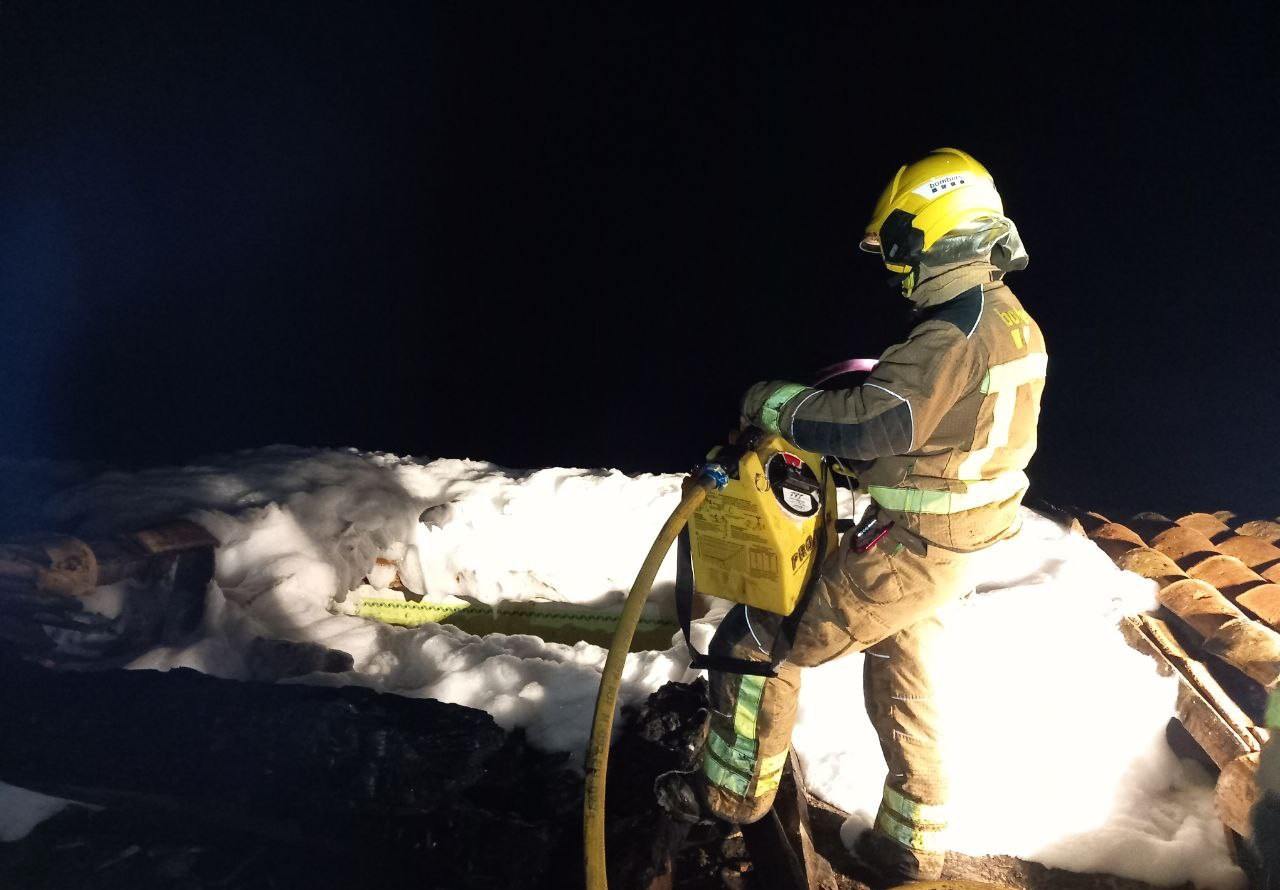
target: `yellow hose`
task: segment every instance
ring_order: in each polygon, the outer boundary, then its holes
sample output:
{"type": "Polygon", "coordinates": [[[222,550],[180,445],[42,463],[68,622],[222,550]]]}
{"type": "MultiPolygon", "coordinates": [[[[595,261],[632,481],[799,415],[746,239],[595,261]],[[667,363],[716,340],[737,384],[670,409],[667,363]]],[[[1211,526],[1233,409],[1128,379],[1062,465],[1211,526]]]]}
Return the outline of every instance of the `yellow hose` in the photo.
{"type": "Polygon", "coordinates": [[[585,767],[584,824],[586,890],[607,890],[605,846],[605,792],[610,740],[622,672],[634,633],[658,570],[672,544],[716,482],[708,476],[697,476],[686,490],[680,503],[659,532],[629,592],[603,669],[585,767]]]}

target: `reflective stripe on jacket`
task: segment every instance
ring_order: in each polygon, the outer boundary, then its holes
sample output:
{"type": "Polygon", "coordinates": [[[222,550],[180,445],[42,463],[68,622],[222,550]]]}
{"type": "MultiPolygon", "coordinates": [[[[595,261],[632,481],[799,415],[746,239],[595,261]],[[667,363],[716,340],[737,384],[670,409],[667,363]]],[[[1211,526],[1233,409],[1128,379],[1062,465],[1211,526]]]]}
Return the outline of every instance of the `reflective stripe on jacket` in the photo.
{"type": "Polygon", "coordinates": [[[887,349],[875,370],[861,386],[833,391],[795,386],[783,405],[776,405],[776,423],[782,435],[803,449],[872,463],[858,474],[872,497],[902,527],[937,545],[959,550],[976,550],[1012,533],[1028,482],[1024,471],[1036,447],[1036,429],[1047,364],[1046,348],[1040,329],[990,264],[979,262],[956,267],[923,282],[912,295],[923,311],[906,341],[887,349]]]}

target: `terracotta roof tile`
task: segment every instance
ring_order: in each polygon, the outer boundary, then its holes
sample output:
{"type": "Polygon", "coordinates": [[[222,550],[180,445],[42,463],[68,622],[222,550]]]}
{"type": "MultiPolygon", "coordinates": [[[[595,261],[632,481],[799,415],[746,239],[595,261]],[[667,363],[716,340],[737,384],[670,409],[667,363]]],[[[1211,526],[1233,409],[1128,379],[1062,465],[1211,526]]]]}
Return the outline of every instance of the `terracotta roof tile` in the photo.
{"type": "Polygon", "coordinates": [[[1272,583],[1265,583],[1250,588],[1239,596],[1236,601],[1240,607],[1254,614],[1273,628],[1280,628],[1280,584],[1272,583]]]}
{"type": "Polygon", "coordinates": [[[1267,582],[1237,558],[1218,553],[1188,568],[1188,574],[1192,577],[1207,582],[1217,588],[1230,599],[1234,600],[1251,588],[1267,582]]]}
{"type": "Polygon", "coordinates": [[[1261,539],[1247,535],[1236,534],[1217,543],[1217,549],[1221,552],[1238,558],[1253,570],[1260,573],[1280,563],[1280,548],[1261,539]]]}
{"type": "Polygon", "coordinates": [[[1176,520],[1177,524],[1181,526],[1194,529],[1210,539],[1215,540],[1220,536],[1234,534],[1227,524],[1212,514],[1199,512],[1185,515],[1176,520]]]}
{"type": "Polygon", "coordinates": [[[1114,561],[1127,551],[1139,547],[1145,547],[1143,540],[1134,532],[1127,527],[1118,523],[1109,522],[1099,526],[1088,536],[1114,561]]]}
{"type": "Polygon", "coordinates": [[[1273,687],[1280,679],[1280,634],[1260,622],[1251,620],[1236,606],[1228,601],[1212,585],[1193,579],[1184,579],[1161,589],[1159,601],[1203,638],[1206,649],[1222,658],[1265,687],[1273,687]]]}
{"type": "Polygon", "coordinates": [[[1209,638],[1225,623],[1244,619],[1244,615],[1238,608],[1223,599],[1218,591],[1206,582],[1188,578],[1173,583],[1162,589],[1159,596],[1161,603],[1174,612],[1203,637],[1209,638]]]}
{"type": "MultiPolygon", "coordinates": [[[[1094,513],[1078,516],[1089,537],[1121,568],[1155,581],[1162,612],[1171,612],[1182,631],[1171,645],[1172,629],[1150,615],[1125,618],[1141,629],[1138,637],[1167,665],[1180,656],[1183,667],[1168,667],[1183,676],[1176,716],[1195,740],[1222,766],[1224,756],[1235,763],[1219,744],[1225,737],[1258,743],[1268,736],[1252,722],[1260,718],[1268,692],[1280,687],[1280,554],[1280,521],[1260,520],[1241,524],[1236,532],[1229,527],[1237,518],[1229,511],[1188,514],[1173,522],[1160,513],[1138,513],[1125,526],[1094,513]],[[1239,682],[1210,681],[1212,663],[1225,663],[1243,674],[1239,682]],[[1206,701],[1205,710],[1183,709],[1185,701],[1206,701]]],[[[1233,822],[1219,810],[1226,826],[1246,824],[1233,822]]]]}
{"type": "Polygon", "coordinates": [[[1237,530],[1239,534],[1248,535],[1259,538],[1269,543],[1280,545],[1280,522],[1269,520],[1255,520],[1241,525],[1237,530]]]}
{"type": "Polygon", "coordinates": [[[1163,553],[1185,570],[1201,562],[1206,558],[1218,552],[1211,540],[1196,529],[1186,526],[1174,526],[1154,536],[1149,542],[1152,547],[1163,553]]]}
{"type": "Polygon", "coordinates": [[[1149,547],[1135,547],[1119,556],[1115,561],[1119,567],[1155,581],[1162,587],[1187,577],[1186,573],[1167,555],[1149,547]]]}
{"type": "Polygon", "coordinates": [[[1218,632],[1208,625],[1228,620],[1254,626],[1272,635],[1280,628],[1280,521],[1258,520],[1242,524],[1235,532],[1226,523],[1235,515],[1225,510],[1215,513],[1199,512],[1186,514],[1175,521],[1157,512],[1136,513],[1125,525],[1093,512],[1076,514],[1089,537],[1121,568],[1155,581],[1161,589],[1158,598],[1167,607],[1176,602],[1175,612],[1205,637],[1206,651],[1217,651],[1217,644],[1209,637],[1218,632]]]}
{"type": "Polygon", "coordinates": [[[1137,513],[1128,520],[1128,526],[1141,536],[1143,540],[1149,541],[1157,535],[1175,526],[1172,520],[1162,514],[1151,512],[1137,513]]]}
{"type": "Polygon", "coordinates": [[[1136,546],[1144,546],[1145,542],[1138,534],[1128,527],[1118,522],[1108,522],[1097,527],[1088,534],[1093,539],[1118,540],[1128,541],[1136,546]]]}
{"type": "Polygon", "coordinates": [[[1111,520],[1102,514],[1092,511],[1082,511],[1074,510],[1072,511],[1089,537],[1092,537],[1095,530],[1102,526],[1109,524],[1111,520]]]}

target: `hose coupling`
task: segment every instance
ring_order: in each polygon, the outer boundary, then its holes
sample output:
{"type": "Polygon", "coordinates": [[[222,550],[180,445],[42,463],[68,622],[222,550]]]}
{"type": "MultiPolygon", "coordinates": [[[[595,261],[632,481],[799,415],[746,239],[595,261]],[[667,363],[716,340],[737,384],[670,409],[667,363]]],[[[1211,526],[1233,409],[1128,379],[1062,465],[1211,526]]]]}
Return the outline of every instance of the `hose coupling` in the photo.
{"type": "Polygon", "coordinates": [[[729,476],[727,471],[721,464],[715,463],[707,463],[702,466],[699,471],[699,475],[710,478],[714,483],[717,490],[723,489],[727,484],[729,480],[729,476]]]}

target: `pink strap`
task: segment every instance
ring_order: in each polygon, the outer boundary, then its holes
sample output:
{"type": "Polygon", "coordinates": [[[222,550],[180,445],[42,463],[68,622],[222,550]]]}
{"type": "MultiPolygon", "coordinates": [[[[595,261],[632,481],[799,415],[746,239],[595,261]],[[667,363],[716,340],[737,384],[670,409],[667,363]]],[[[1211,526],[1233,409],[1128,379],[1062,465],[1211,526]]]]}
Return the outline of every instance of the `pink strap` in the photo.
{"type": "Polygon", "coordinates": [[[846,373],[855,372],[872,372],[879,362],[875,359],[861,358],[855,358],[826,367],[819,371],[814,385],[818,386],[833,378],[846,373]]]}

